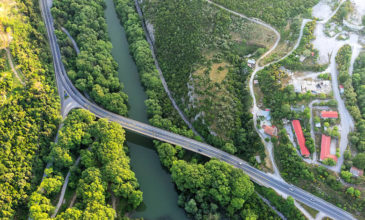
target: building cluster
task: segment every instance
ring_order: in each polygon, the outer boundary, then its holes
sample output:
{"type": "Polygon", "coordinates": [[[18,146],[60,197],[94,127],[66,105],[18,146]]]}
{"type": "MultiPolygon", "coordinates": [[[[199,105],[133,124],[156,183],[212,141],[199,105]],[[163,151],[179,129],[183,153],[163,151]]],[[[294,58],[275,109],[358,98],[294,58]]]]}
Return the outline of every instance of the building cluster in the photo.
{"type": "Polygon", "coordinates": [[[299,120],[293,120],[292,123],[299,147],[300,147],[300,151],[303,157],[309,157],[310,155],[310,153],[307,147],[306,146],[305,139],[301,125],[299,120]]]}
{"type": "MultiPolygon", "coordinates": [[[[306,145],[306,141],[303,132],[301,125],[299,120],[293,120],[292,123],[293,128],[295,132],[296,138],[300,149],[301,155],[305,157],[309,157],[310,153],[306,145]]],[[[328,158],[330,158],[337,162],[337,158],[336,155],[332,155],[330,152],[331,146],[331,137],[326,135],[322,134],[321,141],[321,149],[320,160],[322,161],[328,158]]],[[[322,111],[321,114],[321,118],[325,119],[330,118],[338,118],[338,112],[334,111],[322,111]]],[[[315,125],[316,127],[320,127],[320,122],[318,126],[318,124],[315,125]]]]}

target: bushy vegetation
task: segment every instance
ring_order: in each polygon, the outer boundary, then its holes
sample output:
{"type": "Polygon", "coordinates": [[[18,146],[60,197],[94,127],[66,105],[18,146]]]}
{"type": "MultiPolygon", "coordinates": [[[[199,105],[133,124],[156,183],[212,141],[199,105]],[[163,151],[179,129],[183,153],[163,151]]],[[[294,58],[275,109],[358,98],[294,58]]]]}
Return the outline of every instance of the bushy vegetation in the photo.
{"type": "MultiPolygon", "coordinates": [[[[112,45],[109,40],[106,28],[106,22],[104,16],[104,8],[105,4],[103,0],[88,1],[88,0],[77,1],[73,0],[56,0],[53,2],[52,13],[58,27],[65,27],[75,39],[80,49],[80,54],[75,57],[71,47],[64,47],[62,50],[64,58],[64,62],[70,78],[79,90],[89,95],[93,101],[111,111],[122,115],[126,115],[128,110],[127,105],[127,95],[122,91],[123,85],[119,82],[117,70],[118,65],[114,60],[111,54],[112,45]]],[[[67,45],[68,40],[60,30],[56,33],[60,41],[61,47],[67,45]]]]}
{"type": "Polygon", "coordinates": [[[225,6],[233,10],[244,14],[249,17],[255,17],[261,19],[266,22],[278,28],[283,35],[288,36],[293,35],[293,33],[297,31],[300,27],[292,27],[289,33],[285,33],[285,28],[288,24],[295,23],[295,19],[301,16],[306,17],[311,17],[311,8],[320,1],[316,0],[309,0],[305,1],[295,0],[291,1],[279,0],[273,0],[268,3],[267,1],[263,0],[252,1],[248,0],[214,0],[212,1],[225,6]]]}
{"type": "Polygon", "coordinates": [[[227,12],[200,0],[192,1],[145,1],[143,7],[147,20],[154,25],[155,43],[158,59],[163,73],[176,101],[189,117],[197,131],[204,137],[207,142],[226,151],[227,144],[231,145],[229,152],[238,155],[251,162],[255,163],[254,156],[260,154],[264,158],[264,148],[257,134],[253,129],[252,115],[249,113],[250,99],[246,84],[249,75],[251,71],[246,64],[247,60],[245,56],[250,50],[247,42],[245,42],[245,37],[234,34],[237,28],[247,25],[236,17],[227,12]],[[233,41],[233,35],[241,39],[233,41]]]}
{"type": "Polygon", "coordinates": [[[297,209],[294,203],[294,199],[290,196],[286,199],[285,199],[280,196],[272,189],[263,187],[256,185],[255,190],[261,195],[268,199],[273,206],[280,212],[289,219],[299,219],[304,220],[306,219],[302,213],[297,209]]]}
{"type": "MultiPolygon", "coordinates": [[[[23,217],[27,201],[35,183],[39,181],[44,168],[44,161],[40,158],[48,154],[49,143],[53,139],[60,120],[59,112],[60,107],[55,86],[51,56],[47,47],[45,35],[45,29],[41,19],[37,1],[29,1],[17,0],[10,11],[10,15],[5,17],[0,16],[0,32],[4,33],[5,29],[12,38],[9,46],[14,62],[23,75],[26,84],[17,86],[15,82],[15,77],[0,70],[0,93],[3,99],[0,105],[0,144],[1,148],[0,157],[0,219],[7,219],[23,217]]],[[[5,60],[1,62],[0,67],[5,65],[5,60]]]]}
{"type": "MultiPolygon", "coordinates": [[[[75,218],[99,218],[114,219],[116,211],[107,204],[107,198],[114,196],[123,200],[123,208],[122,213],[117,213],[122,216],[127,212],[135,209],[142,201],[142,192],[138,189],[139,185],[136,178],[129,165],[130,160],[126,153],[128,149],[124,145],[125,138],[123,129],[119,124],[102,119],[96,120],[95,116],[86,110],[76,110],[71,112],[64,122],[64,126],[60,130],[58,143],[53,144],[48,160],[53,163],[53,168],[57,173],[61,173],[57,183],[62,180],[62,173],[67,170],[71,170],[70,180],[68,190],[76,191],[77,200],[73,208],[67,209],[56,217],[60,219],[75,218]],[[76,162],[78,157],[81,165],[77,166],[76,162]]],[[[41,203],[33,201],[29,202],[31,217],[38,219],[42,216],[49,217],[53,210],[50,203],[48,209],[43,209],[41,203]]],[[[50,177],[46,170],[47,178],[43,180],[38,190],[33,193],[32,197],[39,198],[44,190],[48,192],[47,188],[50,177]]],[[[53,198],[49,192],[44,195],[46,197],[45,202],[53,198]]],[[[53,191],[58,192],[58,184],[53,191]]]]}
{"type": "Polygon", "coordinates": [[[346,103],[348,96],[350,101],[348,105],[349,110],[353,117],[356,123],[356,132],[352,133],[350,139],[351,143],[361,152],[365,152],[365,85],[365,53],[361,53],[357,59],[354,65],[354,71],[352,77],[352,85],[354,89],[353,91],[350,87],[348,93],[345,89],[346,103]],[[351,108],[350,105],[354,105],[351,108]]]}
{"type": "Polygon", "coordinates": [[[342,24],[343,20],[347,18],[349,14],[353,11],[353,7],[351,1],[347,0],[341,5],[341,6],[335,15],[334,15],[330,21],[331,22],[336,22],[342,24]]]}

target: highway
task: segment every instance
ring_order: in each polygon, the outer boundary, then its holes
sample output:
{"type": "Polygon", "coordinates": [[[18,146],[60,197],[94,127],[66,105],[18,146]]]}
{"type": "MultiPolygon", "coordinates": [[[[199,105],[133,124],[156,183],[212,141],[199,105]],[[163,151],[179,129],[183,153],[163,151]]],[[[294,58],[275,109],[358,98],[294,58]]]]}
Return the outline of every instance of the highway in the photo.
{"type": "Polygon", "coordinates": [[[186,149],[206,156],[210,158],[216,158],[243,170],[251,179],[261,185],[272,188],[283,193],[293,197],[294,199],[320,211],[333,218],[342,220],[349,219],[355,219],[351,214],[297,187],[291,185],[259,170],[251,166],[243,160],[211,146],[185,137],[124,117],[118,115],[103,109],[85,98],[73,85],[68,77],[65,69],[62,63],[60,49],[54,31],[53,20],[47,0],[40,0],[41,9],[46,28],[52,54],[58,89],[62,88],[66,91],[70,98],[74,100],[79,106],[90,111],[100,118],[104,118],[119,123],[124,128],[137,133],[156,139],[175,145],[178,145],[186,149]]]}

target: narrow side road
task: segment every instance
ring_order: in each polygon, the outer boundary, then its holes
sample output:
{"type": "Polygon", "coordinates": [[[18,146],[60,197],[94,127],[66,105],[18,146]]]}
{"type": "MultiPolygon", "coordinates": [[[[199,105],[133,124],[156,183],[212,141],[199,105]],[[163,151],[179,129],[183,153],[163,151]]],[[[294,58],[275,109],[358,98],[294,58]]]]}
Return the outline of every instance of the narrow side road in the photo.
{"type": "Polygon", "coordinates": [[[25,82],[21,79],[15,67],[13,62],[12,57],[8,48],[5,48],[7,55],[9,64],[15,76],[23,86],[25,86],[25,82]]]}
{"type": "MultiPolygon", "coordinates": [[[[55,210],[51,217],[51,218],[55,218],[63,202],[65,193],[68,185],[70,174],[71,174],[69,170],[67,174],[63,185],[61,191],[59,198],[59,200],[55,208],[55,210]]],[[[78,166],[79,163],[81,158],[79,157],[78,157],[73,166],[78,166]]]]}
{"type": "Polygon", "coordinates": [[[66,34],[71,41],[75,50],[77,55],[80,53],[79,47],[78,46],[76,42],[67,30],[68,29],[66,29],[63,27],[61,27],[62,31],[66,34]]]}

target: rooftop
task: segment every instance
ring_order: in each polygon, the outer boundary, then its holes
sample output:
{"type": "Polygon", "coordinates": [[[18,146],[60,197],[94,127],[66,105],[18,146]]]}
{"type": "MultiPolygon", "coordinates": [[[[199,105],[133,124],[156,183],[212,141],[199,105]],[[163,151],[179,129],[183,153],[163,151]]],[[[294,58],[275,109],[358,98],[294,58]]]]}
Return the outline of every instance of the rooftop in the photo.
{"type": "Polygon", "coordinates": [[[351,166],[350,172],[355,176],[363,176],[363,173],[364,171],[357,168],[353,166],[352,168],[351,166]]]}
{"type": "Polygon", "coordinates": [[[331,155],[330,153],[331,137],[326,135],[322,134],[321,147],[320,160],[324,160],[328,158],[331,158],[337,162],[337,157],[335,155],[331,155]]]}
{"type": "Polygon", "coordinates": [[[338,118],[338,112],[336,111],[321,111],[321,117],[324,118],[338,118]]]}
{"type": "Polygon", "coordinates": [[[263,125],[262,128],[263,128],[265,133],[271,136],[277,136],[277,128],[274,126],[263,125]]]}
{"type": "Polygon", "coordinates": [[[292,123],[292,125],[294,129],[297,139],[299,147],[300,147],[301,154],[305,157],[309,157],[310,153],[307,148],[305,144],[305,140],[301,125],[299,120],[293,120],[292,123]]]}

